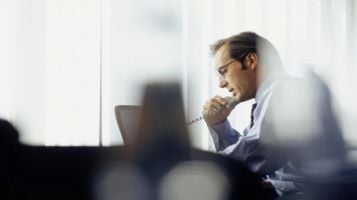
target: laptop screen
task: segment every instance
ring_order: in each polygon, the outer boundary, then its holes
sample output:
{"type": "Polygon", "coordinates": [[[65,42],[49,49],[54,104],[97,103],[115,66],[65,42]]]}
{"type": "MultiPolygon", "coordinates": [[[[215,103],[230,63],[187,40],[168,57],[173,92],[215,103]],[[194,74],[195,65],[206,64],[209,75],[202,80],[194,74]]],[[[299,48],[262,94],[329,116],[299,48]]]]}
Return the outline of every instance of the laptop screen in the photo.
{"type": "Polygon", "coordinates": [[[115,113],[117,122],[120,132],[121,135],[123,139],[124,144],[129,144],[133,141],[137,126],[139,121],[142,108],[141,106],[125,105],[119,105],[115,107],[115,113]]]}

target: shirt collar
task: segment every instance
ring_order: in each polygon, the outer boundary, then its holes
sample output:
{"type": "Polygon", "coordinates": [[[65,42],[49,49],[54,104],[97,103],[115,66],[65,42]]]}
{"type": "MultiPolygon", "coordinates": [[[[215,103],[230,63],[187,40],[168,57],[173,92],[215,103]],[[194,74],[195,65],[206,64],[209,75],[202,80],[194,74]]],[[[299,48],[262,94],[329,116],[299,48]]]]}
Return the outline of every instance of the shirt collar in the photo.
{"type": "Polygon", "coordinates": [[[272,87],[273,87],[274,83],[276,83],[280,80],[284,79],[285,78],[289,76],[285,73],[281,73],[281,72],[279,73],[273,73],[267,76],[263,81],[259,87],[256,93],[255,99],[258,104],[261,100],[272,87]]]}

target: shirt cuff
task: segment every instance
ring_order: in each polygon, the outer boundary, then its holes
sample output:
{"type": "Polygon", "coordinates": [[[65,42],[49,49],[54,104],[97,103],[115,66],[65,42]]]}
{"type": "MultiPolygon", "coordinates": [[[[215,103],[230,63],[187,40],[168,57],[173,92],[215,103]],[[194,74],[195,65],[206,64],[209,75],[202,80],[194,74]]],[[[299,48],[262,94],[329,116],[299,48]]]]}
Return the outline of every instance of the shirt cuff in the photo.
{"type": "Polygon", "coordinates": [[[225,121],[219,124],[210,126],[209,128],[213,129],[215,132],[219,133],[222,138],[229,137],[233,135],[236,135],[236,131],[232,128],[228,120],[225,120],[225,121]]]}
{"type": "Polygon", "coordinates": [[[221,151],[222,150],[228,146],[233,144],[238,141],[239,133],[231,127],[231,126],[228,120],[226,120],[220,124],[210,126],[209,129],[215,145],[217,151],[221,151]]]}

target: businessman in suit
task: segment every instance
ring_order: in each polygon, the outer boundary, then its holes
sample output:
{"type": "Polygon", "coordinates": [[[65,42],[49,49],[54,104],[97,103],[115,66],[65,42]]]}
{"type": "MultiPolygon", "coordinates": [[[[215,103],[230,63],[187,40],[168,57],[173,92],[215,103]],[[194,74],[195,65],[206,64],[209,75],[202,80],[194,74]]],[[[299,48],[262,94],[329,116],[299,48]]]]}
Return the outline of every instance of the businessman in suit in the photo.
{"type": "MultiPolygon", "coordinates": [[[[309,136],[305,136],[300,133],[291,133],[287,129],[295,127],[302,132],[306,131],[308,135],[319,135],[323,130],[313,130],[301,129],[302,125],[308,126],[312,125],[323,126],[325,123],[305,124],[309,116],[307,113],[316,113],[317,118],[323,115],[319,105],[308,106],[317,99],[321,100],[324,95],[319,92],[319,84],[290,77],[285,72],[277,50],[272,43],[263,37],[253,32],[244,32],[219,40],[212,47],[215,68],[219,75],[219,87],[228,89],[238,103],[254,99],[251,111],[251,123],[240,133],[232,128],[227,118],[233,110],[228,104],[227,98],[217,96],[207,101],[203,107],[203,116],[213,138],[216,150],[221,153],[242,161],[253,171],[261,175],[263,184],[270,192],[271,198],[303,192],[306,181],[306,173],[298,166],[305,166],[306,171],[310,170],[311,163],[314,159],[326,154],[326,148],[314,149],[305,147],[315,146],[308,140],[309,136]],[[281,139],[295,135],[299,135],[310,142],[304,143],[301,139],[299,143],[281,139]],[[295,160],[291,159],[295,153],[302,156],[295,160]],[[288,104],[296,101],[296,105],[288,104]],[[291,108],[301,108],[295,111],[291,108]],[[296,164],[302,161],[302,165],[296,164]],[[303,115],[300,111],[304,111],[303,115]]],[[[343,157],[343,148],[336,148],[343,146],[342,136],[337,136],[336,146],[330,155],[343,157]]]]}

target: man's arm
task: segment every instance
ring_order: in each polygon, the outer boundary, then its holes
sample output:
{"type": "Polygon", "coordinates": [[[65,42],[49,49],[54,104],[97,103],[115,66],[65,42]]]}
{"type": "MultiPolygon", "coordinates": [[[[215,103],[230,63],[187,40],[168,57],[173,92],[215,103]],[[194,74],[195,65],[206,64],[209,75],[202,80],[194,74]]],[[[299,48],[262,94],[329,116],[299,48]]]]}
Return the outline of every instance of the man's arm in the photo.
{"type": "MultiPolygon", "coordinates": [[[[220,151],[224,149],[228,146],[236,143],[239,137],[239,133],[231,127],[230,123],[228,122],[227,118],[231,112],[234,106],[229,106],[229,98],[224,98],[219,96],[215,96],[215,97],[207,101],[203,107],[203,112],[202,112],[204,119],[206,123],[209,128],[211,134],[217,151],[220,151]]],[[[236,101],[235,105],[238,103],[236,101]]]]}
{"type": "Polygon", "coordinates": [[[237,142],[240,135],[239,132],[232,128],[228,120],[225,120],[223,123],[209,127],[209,130],[211,135],[213,139],[214,144],[216,149],[216,151],[221,151],[225,149],[227,147],[237,142]]]}

